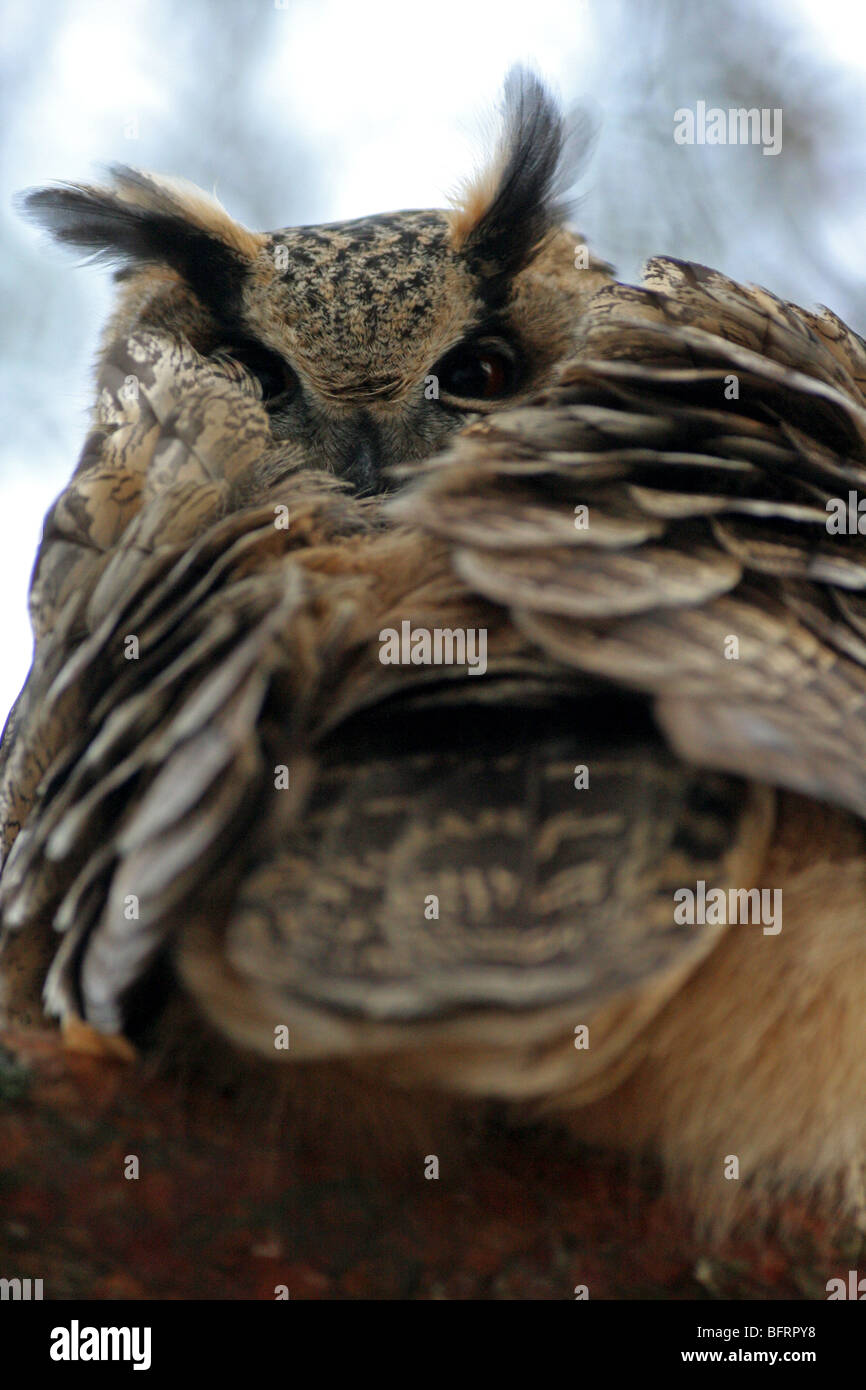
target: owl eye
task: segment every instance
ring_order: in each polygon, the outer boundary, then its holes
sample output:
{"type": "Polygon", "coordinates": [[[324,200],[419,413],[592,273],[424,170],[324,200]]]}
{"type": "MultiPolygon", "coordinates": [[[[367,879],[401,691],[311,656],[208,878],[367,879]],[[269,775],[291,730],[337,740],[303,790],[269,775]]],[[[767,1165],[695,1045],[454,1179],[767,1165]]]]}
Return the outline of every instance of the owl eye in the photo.
{"type": "Polygon", "coordinates": [[[520,374],[518,357],[510,345],[502,340],[477,340],[464,343],[451,350],[432,372],[438,378],[440,393],[457,400],[488,401],[503,399],[514,393],[518,386],[520,374]]]}
{"type": "Polygon", "coordinates": [[[227,350],[230,356],[244,367],[258,380],[261,390],[263,403],[269,408],[284,404],[294,395],[299,383],[296,375],[290,366],[276,353],[258,344],[252,343],[232,343],[227,350]]]}

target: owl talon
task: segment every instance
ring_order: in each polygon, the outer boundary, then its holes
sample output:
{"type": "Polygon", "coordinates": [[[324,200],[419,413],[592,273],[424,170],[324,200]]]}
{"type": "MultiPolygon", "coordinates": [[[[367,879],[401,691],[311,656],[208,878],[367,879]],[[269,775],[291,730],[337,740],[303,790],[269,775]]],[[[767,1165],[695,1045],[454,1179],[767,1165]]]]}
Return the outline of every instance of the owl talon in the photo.
{"type": "Polygon", "coordinates": [[[131,1042],[121,1034],[113,1033],[102,1033],[76,1014],[67,1014],[62,1021],[63,1045],[65,1049],[77,1053],[130,1063],[136,1062],[138,1058],[138,1051],[131,1042]]]}

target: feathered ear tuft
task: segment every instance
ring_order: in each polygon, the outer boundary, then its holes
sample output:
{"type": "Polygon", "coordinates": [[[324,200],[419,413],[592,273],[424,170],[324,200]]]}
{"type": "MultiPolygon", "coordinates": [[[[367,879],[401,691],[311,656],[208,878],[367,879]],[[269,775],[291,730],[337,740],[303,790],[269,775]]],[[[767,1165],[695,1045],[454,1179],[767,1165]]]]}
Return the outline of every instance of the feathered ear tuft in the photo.
{"type": "Polygon", "coordinates": [[[19,198],[22,211],[62,243],[92,254],[94,261],[127,265],[166,265],[180,274],[206,306],[223,319],[237,301],[244,276],[266,240],[232,220],[220,204],[189,183],[146,174],[121,165],[111,167],[112,188],[61,185],[28,191],[19,198]]]}
{"type": "Polygon", "coordinates": [[[549,231],[564,220],[568,210],[562,196],[572,174],[564,155],[568,144],[565,119],[552,96],[533,73],[519,66],[510,71],[505,83],[502,131],[495,157],[479,176],[469,181],[449,217],[453,249],[470,258],[480,274],[495,281],[511,277],[529,261],[549,231]]]}

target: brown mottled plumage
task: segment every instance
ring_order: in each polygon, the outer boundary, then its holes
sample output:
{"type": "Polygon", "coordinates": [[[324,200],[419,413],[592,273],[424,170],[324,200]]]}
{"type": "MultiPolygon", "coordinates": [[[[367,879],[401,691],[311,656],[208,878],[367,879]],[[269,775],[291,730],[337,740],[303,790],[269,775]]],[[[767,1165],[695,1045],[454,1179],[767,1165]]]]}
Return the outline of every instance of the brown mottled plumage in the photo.
{"type": "Polygon", "coordinates": [[[7,1013],[25,1017],[37,988],[78,1044],[119,1046],[157,1006],[156,973],[163,962],[214,1026],[242,1048],[304,1066],[334,1063],[377,1083],[504,1099],[518,1117],[557,1116],[584,1139],[660,1153],[690,1180],[703,1210],[725,1211],[739,1187],[724,1176],[730,1154],[750,1192],[798,1186],[855,1198],[866,1131],[864,1092],[866,721],[866,566],[859,536],[828,536],[826,499],[866,484],[866,347],[827,310],[814,315],[698,266],[656,259],[640,289],[615,283],[600,261],[583,268],[555,197],[563,133],[553,106],[533,79],[512,78],[497,168],[453,212],[412,212],[258,236],[201,196],[126,170],[110,189],[45,190],[29,203],[63,240],[124,262],[120,302],[103,340],[94,423],[75,475],[49,514],[32,586],[35,663],[4,736],[0,790],[6,860],[0,886],[7,1013]],[[674,893],[703,881],[708,887],[783,890],[783,928],[677,922],[674,893]],[[382,664],[381,633],[408,621],[413,629],[485,630],[487,668],[382,664]],[[290,1027],[291,1050],[274,1051],[279,1026],[290,1027]]]}

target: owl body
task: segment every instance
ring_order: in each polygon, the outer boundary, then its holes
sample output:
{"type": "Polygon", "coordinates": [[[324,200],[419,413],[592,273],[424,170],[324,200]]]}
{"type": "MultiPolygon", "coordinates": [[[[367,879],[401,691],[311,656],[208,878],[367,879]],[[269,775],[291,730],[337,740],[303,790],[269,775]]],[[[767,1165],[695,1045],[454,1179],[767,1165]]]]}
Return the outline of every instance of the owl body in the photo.
{"type": "Polygon", "coordinates": [[[825,498],[866,478],[866,347],[828,311],[814,315],[696,265],[654,260],[642,287],[621,285],[565,225],[556,194],[564,137],[558,112],[534,79],[512,78],[502,141],[491,167],[453,211],[417,211],[258,235],[190,188],[121,170],[112,189],[43,190],[29,204],[62,240],[121,262],[119,300],[100,351],[94,421],[75,474],[49,513],[32,583],[35,663],[5,732],[0,767],[5,859],[0,887],[7,1016],[24,1018],[36,990],[76,1044],[125,1051],[144,1020],[157,1029],[166,967],[197,1031],[214,1028],[240,1049],[298,1069],[328,1063],[392,1091],[422,1088],[506,1102],[518,1120],[554,1117],[584,1140],[662,1154],[708,1212],[731,1207],[725,1160],[737,1153],[750,1192],[804,1187],[835,1203],[856,1193],[865,1129],[862,1001],[866,995],[864,556],[859,539],[828,536],[825,498]],[[486,665],[382,659],[386,633],[484,634],[486,665]],[[781,894],[780,923],[677,914],[684,892],[752,903],[754,888],[781,894]]]}

